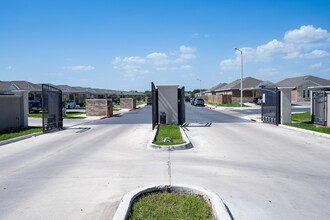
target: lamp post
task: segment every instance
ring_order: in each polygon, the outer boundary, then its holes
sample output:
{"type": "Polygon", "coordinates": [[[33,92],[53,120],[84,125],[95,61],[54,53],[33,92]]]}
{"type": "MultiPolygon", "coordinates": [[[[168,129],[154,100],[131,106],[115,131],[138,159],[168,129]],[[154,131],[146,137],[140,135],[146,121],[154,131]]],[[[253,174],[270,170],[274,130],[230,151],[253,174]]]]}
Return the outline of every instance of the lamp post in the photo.
{"type": "Polygon", "coordinates": [[[241,107],[243,107],[243,54],[242,50],[241,50],[237,48],[233,48],[236,50],[240,52],[241,54],[241,107]]]}
{"type": "Polygon", "coordinates": [[[200,97],[201,95],[201,80],[200,79],[196,79],[200,81],[200,97]]]}

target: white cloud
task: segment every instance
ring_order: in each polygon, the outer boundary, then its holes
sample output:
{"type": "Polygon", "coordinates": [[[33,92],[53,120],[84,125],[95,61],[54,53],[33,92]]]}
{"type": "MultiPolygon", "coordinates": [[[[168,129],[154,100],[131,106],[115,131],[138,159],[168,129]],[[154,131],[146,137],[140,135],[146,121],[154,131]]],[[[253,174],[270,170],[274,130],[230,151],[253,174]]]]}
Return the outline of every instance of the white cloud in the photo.
{"type": "Polygon", "coordinates": [[[130,57],[125,57],[123,60],[123,62],[130,63],[142,64],[146,63],[146,59],[142,58],[138,56],[134,56],[130,57]]]}
{"type": "MultiPolygon", "coordinates": [[[[275,59],[317,59],[326,57],[330,55],[324,48],[330,48],[330,34],[325,30],[308,25],[309,26],[302,26],[298,29],[292,30],[285,33],[284,40],[282,41],[274,39],[265,44],[258,46],[255,48],[246,47],[240,49],[243,51],[244,63],[254,63],[271,61],[275,59]],[[323,50],[319,49],[323,47],[323,50]]],[[[240,53],[236,51],[236,59],[225,59],[220,62],[221,69],[237,69],[239,65],[240,57],[240,53]]]]}
{"type": "Polygon", "coordinates": [[[209,38],[209,35],[208,34],[204,34],[204,38],[209,38]]]}
{"type": "Polygon", "coordinates": [[[168,70],[168,67],[157,67],[156,70],[160,71],[164,71],[168,70]]]}
{"type": "Polygon", "coordinates": [[[304,25],[306,26],[302,26],[298,29],[296,29],[286,32],[284,37],[284,41],[288,42],[297,43],[309,43],[317,41],[327,40],[330,39],[330,34],[325,30],[320,28],[316,28],[311,25],[304,25]]]}
{"type": "Polygon", "coordinates": [[[180,66],[180,69],[183,70],[187,70],[192,69],[192,66],[188,65],[184,65],[180,66]]]}
{"type": "Polygon", "coordinates": [[[151,53],[146,56],[146,57],[149,61],[151,64],[158,65],[164,65],[169,63],[170,62],[167,55],[165,53],[161,53],[153,52],[155,53],[151,53]]]}
{"type": "Polygon", "coordinates": [[[196,52],[196,49],[194,48],[182,45],[181,47],[180,45],[180,52],[183,53],[192,53],[196,52]]]}
{"type": "Polygon", "coordinates": [[[10,71],[11,70],[14,68],[11,66],[7,66],[6,69],[10,71]]]}
{"type": "Polygon", "coordinates": [[[199,34],[197,33],[193,33],[195,34],[191,34],[190,37],[193,38],[198,38],[199,36],[199,34]]]}
{"type": "Polygon", "coordinates": [[[115,57],[115,60],[111,62],[114,64],[117,64],[121,62],[121,58],[119,57],[115,57]]]}
{"type": "Polygon", "coordinates": [[[317,69],[321,67],[322,67],[322,62],[314,64],[313,64],[309,66],[309,69],[317,69]]]}
{"type": "Polygon", "coordinates": [[[75,66],[68,66],[64,68],[66,69],[76,71],[85,71],[94,70],[95,68],[94,66],[88,65],[86,66],[82,65],[79,65],[75,66]]]}

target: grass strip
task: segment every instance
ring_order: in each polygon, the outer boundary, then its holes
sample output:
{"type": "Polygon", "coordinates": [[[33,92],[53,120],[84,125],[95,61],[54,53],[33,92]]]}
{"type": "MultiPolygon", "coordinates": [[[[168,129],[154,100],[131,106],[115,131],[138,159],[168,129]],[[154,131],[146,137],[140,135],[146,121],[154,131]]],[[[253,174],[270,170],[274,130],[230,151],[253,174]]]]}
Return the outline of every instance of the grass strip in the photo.
{"type": "Polygon", "coordinates": [[[119,111],[120,109],[120,107],[115,107],[114,106],[113,111],[119,111]]]}
{"type": "MultiPolygon", "coordinates": [[[[63,119],[84,119],[87,118],[82,116],[78,116],[76,115],[86,114],[83,112],[66,112],[66,116],[63,117],[63,119]]],[[[35,118],[42,118],[42,113],[32,113],[28,114],[28,117],[35,118]]]]}
{"type": "Polygon", "coordinates": [[[206,203],[202,196],[198,196],[187,194],[179,193],[175,193],[163,192],[161,193],[155,193],[147,194],[139,198],[137,202],[134,203],[129,217],[130,220],[162,219],[213,219],[210,205],[206,203]]]}
{"type": "Polygon", "coordinates": [[[146,102],[144,101],[142,102],[138,102],[137,101],[136,106],[144,104],[146,104],[146,102]]]}
{"type": "MultiPolygon", "coordinates": [[[[239,103],[233,103],[229,104],[217,104],[217,107],[241,107],[241,104],[239,103]]],[[[215,103],[209,102],[205,102],[205,103],[210,105],[215,106],[215,103]]],[[[250,107],[252,106],[245,105],[242,107],[250,107]]]]}
{"type": "Polygon", "coordinates": [[[32,127],[23,128],[13,129],[5,131],[0,133],[0,141],[6,140],[22,136],[38,132],[42,131],[42,127],[34,127],[30,126],[32,127]]]}
{"type": "Polygon", "coordinates": [[[288,123],[290,124],[286,124],[286,125],[298,128],[314,131],[323,133],[328,134],[330,134],[330,128],[326,127],[322,127],[314,124],[308,123],[288,123]]]}
{"type": "Polygon", "coordinates": [[[178,125],[160,125],[157,132],[155,141],[152,143],[159,145],[176,145],[185,143],[186,142],[182,140],[181,132],[180,129],[178,125]],[[173,142],[165,142],[161,141],[166,137],[172,138],[173,142]]]}
{"type": "Polygon", "coordinates": [[[311,122],[311,113],[309,112],[305,112],[303,113],[295,113],[291,114],[292,121],[295,121],[305,123],[311,122]]]}

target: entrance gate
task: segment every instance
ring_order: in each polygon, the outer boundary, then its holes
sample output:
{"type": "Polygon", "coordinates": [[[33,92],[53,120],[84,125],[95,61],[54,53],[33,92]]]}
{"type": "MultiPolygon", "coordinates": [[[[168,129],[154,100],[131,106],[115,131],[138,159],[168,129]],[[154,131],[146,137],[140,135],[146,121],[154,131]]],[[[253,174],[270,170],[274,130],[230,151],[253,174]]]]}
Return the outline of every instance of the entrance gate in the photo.
{"type": "Polygon", "coordinates": [[[183,125],[185,122],[185,91],[184,87],[180,88],[182,89],[178,88],[178,121],[179,125],[183,125]]]}
{"type": "Polygon", "coordinates": [[[268,123],[277,125],[280,124],[280,92],[277,88],[273,87],[261,86],[262,102],[261,114],[261,118],[264,123],[268,123]]]}
{"type": "Polygon", "coordinates": [[[153,82],[151,82],[152,99],[152,129],[153,131],[155,127],[158,123],[158,88],[157,90],[153,82]]]}
{"type": "Polygon", "coordinates": [[[326,106],[327,98],[326,94],[324,90],[319,90],[321,91],[313,91],[312,94],[312,112],[311,119],[312,123],[322,125],[326,126],[325,125],[327,124],[326,119],[326,106]]]}
{"type": "Polygon", "coordinates": [[[63,125],[62,106],[62,91],[56,88],[49,85],[43,84],[42,85],[42,122],[43,132],[45,132],[57,129],[63,129],[63,125]]]}

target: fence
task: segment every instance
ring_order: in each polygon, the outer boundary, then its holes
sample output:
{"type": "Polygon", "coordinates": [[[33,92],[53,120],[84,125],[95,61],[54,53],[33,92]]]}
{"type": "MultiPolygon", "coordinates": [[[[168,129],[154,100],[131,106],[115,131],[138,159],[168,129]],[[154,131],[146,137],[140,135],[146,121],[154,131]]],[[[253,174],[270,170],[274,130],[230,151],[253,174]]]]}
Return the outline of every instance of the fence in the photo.
{"type": "Polygon", "coordinates": [[[204,101],[218,104],[231,104],[232,102],[232,96],[230,95],[201,95],[203,96],[199,96],[199,97],[204,99],[204,101]]]}

